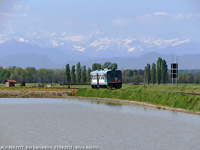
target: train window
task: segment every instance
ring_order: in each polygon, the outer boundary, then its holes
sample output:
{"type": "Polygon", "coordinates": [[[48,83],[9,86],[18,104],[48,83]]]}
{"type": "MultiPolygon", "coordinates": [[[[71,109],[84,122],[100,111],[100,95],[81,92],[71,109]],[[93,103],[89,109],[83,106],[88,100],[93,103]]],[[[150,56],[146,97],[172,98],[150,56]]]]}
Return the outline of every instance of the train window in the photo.
{"type": "Polygon", "coordinates": [[[111,78],[110,74],[107,74],[107,77],[110,78],[111,78]]]}
{"type": "Polygon", "coordinates": [[[115,77],[117,77],[117,73],[115,73],[115,77]]]}
{"type": "Polygon", "coordinates": [[[118,77],[119,78],[121,78],[121,74],[119,72],[118,77]]]}
{"type": "Polygon", "coordinates": [[[112,78],[114,78],[114,74],[112,72],[111,77],[112,78]]]}

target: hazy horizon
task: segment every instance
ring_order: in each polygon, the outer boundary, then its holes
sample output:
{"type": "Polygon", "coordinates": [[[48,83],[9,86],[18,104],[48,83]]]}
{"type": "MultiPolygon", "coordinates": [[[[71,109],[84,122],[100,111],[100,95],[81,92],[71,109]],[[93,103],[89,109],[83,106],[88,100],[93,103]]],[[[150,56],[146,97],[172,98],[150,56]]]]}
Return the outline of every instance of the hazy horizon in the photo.
{"type": "Polygon", "coordinates": [[[174,54],[175,55],[200,54],[200,32],[199,28],[200,22],[200,10],[199,6],[200,2],[197,0],[179,0],[175,1],[171,0],[167,1],[161,0],[148,1],[148,0],[135,1],[127,0],[112,0],[108,1],[102,0],[98,0],[94,1],[90,0],[62,0],[60,1],[46,0],[41,1],[37,0],[32,1],[22,0],[2,0],[0,3],[0,45],[1,59],[6,59],[12,56],[13,60],[17,61],[18,54],[27,55],[32,55],[35,60],[43,60],[59,64],[66,63],[73,61],[111,58],[118,57],[122,58],[129,57],[136,57],[141,56],[150,52],[155,52],[164,55],[174,54]]]}

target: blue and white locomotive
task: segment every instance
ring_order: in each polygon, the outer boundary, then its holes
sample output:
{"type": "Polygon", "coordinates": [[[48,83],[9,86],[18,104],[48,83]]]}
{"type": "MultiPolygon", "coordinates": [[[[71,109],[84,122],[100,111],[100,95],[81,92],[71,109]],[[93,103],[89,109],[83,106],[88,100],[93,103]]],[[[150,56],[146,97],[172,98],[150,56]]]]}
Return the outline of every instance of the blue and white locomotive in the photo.
{"type": "Polygon", "coordinates": [[[121,70],[111,70],[106,69],[102,70],[97,70],[90,73],[91,77],[91,87],[94,88],[113,88],[120,89],[122,86],[122,77],[121,70]]]}

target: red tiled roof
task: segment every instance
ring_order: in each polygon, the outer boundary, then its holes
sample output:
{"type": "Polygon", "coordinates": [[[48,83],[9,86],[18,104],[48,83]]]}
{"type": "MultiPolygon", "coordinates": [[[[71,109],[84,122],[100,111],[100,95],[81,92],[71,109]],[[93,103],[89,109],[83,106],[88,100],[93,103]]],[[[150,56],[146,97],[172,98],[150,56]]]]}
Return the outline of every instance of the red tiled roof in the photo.
{"type": "Polygon", "coordinates": [[[4,82],[17,82],[14,80],[7,80],[4,82]]]}

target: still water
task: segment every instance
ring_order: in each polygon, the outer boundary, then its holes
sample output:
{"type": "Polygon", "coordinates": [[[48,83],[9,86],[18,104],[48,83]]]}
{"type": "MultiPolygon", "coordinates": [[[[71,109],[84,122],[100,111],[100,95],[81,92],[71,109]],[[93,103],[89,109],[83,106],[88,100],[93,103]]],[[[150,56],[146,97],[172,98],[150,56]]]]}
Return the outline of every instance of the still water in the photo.
{"type": "Polygon", "coordinates": [[[34,99],[18,98],[14,99],[4,98],[0,98],[0,146],[12,145],[13,146],[23,145],[42,146],[98,146],[100,150],[180,150],[200,150],[200,116],[191,114],[161,110],[137,105],[115,105],[108,103],[104,103],[93,100],[81,99],[34,99]]]}

